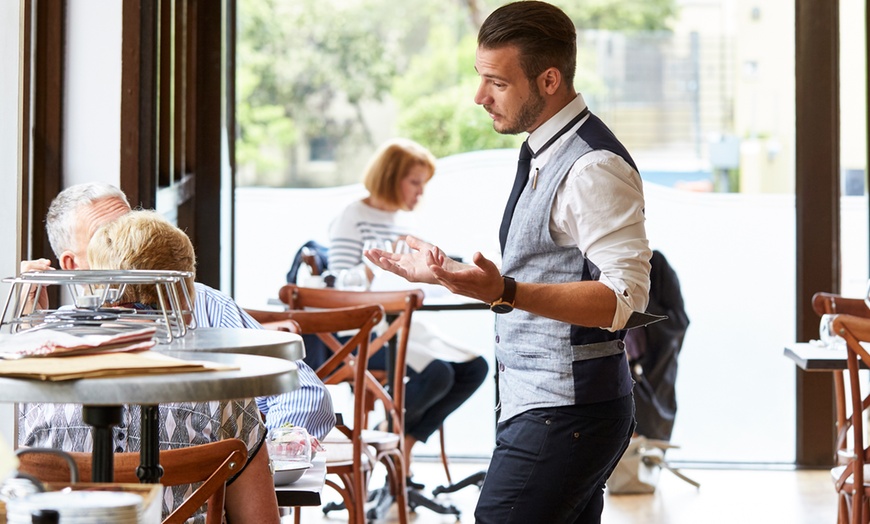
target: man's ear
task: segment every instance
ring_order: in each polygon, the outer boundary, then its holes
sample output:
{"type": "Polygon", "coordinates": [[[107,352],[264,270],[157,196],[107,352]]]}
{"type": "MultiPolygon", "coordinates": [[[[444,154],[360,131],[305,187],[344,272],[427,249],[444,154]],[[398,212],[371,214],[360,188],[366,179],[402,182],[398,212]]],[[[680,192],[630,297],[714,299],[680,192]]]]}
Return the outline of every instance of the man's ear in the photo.
{"type": "Polygon", "coordinates": [[[60,256],[58,260],[59,265],[61,270],[73,270],[77,269],[76,260],[75,254],[71,251],[68,250],[63,252],[60,256]]]}
{"type": "Polygon", "coordinates": [[[561,73],[556,67],[550,67],[544,71],[538,76],[539,82],[539,87],[541,91],[551,95],[555,93],[562,84],[562,78],[561,73]]]}

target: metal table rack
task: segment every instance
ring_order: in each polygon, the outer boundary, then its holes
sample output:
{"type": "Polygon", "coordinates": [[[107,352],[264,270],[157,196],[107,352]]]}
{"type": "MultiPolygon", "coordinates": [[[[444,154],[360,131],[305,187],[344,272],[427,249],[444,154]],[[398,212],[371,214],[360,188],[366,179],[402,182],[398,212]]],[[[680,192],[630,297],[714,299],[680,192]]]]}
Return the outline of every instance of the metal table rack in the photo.
{"type": "Polygon", "coordinates": [[[25,272],[16,277],[6,278],[2,281],[11,284],[0,318],[0,332],[17,333],[29,330],[48,329],[68,330],[80,334],[143,328],[143,321],[157,325],[156,340],[165,344],[176,338],[184,337],[190,329],[196,329],[195,320],[191,308],[193,302],[184,280],[193,277],[191,272],[146,270],[57,270],[40,272],[25,272]],[[154,286],[158,300],[156,307],[123,307],[117,303],[127,285],[154,286]],[[57,309],[38,309],[36,299],[48,285],[63,286],[72,297],[75,306],[64,306],[57,309]]]}

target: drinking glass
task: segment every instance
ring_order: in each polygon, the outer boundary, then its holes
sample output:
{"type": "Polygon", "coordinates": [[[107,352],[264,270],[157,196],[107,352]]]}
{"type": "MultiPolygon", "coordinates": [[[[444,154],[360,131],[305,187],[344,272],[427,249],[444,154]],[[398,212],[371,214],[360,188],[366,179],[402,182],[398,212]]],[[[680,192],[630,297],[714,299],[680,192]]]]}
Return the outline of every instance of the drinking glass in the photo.
{"type": "Polygon", "coordinates": [[[832,322],[833,318],[837,315],[831,314],[823,314],[821,317],[819,331],[820,340],[824,346],[830,349],[836,349],[845,348],[845,340],[833,331],[832,322]]]}
{"type": "Polygon", "coordinates": [[[267,437],[267,447],[270,458],[275,461],[311,463],[312,454],[311,439],[305,428],[298,426],[292,426],[290,427],[281,427],[270,430],[267,437]]]}
{"type": "Polygon", "coordinates": [[[366,291],[369,287],[369,283],[365,268],[362,264],[353,268],[342,270],[339,273],[336,283],[336,289],[354,291],[366,291]]]}
{"type": "Polygon", "coordinates": [[[386,251],[386,245],[382,240],[378,239],[369,239],[364,241],[362,256],[362,262],[373,271],[379,268],[374,264],[365,256],[365,252],[372,249],[377,249],[386,251]]]}
{"type": "Polygon", "coordinates": [[[393,252],[399,254],[406,254],[411,252],[411,248],[403,238],[399,238],[395,243],[393,247],[393,252]]]}

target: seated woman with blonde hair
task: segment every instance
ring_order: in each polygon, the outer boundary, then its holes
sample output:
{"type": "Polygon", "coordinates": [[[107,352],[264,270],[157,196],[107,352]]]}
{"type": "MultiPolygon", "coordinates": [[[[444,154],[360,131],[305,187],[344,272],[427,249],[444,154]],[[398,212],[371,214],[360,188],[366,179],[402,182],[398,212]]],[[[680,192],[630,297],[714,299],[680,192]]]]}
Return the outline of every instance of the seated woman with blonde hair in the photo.
{"type": "MultiPolygon", "coordinates": [[[[227,401],[185,402],[159,405],[159,439],[161,450],[183,448],[229,438],[237,438],[245,442],[248,450],[248,462],[239,474],[228,482],[225,503],[227,521],[234,522],[278,523],[280,519],[266,448],[263,444],[267,433],[254,398],[227,401]]],[[[88,261],[91,269],[140,269],[185,271],[194,273],[196,266],[193,246],[186,234],[155,212],[134,210],[101,227],[93,236],[88,246],[88,261]]],[[[139,451],[141,430],[138,406],[125,406],[122,422],[115,430],[114,445],[116,451],[139,451]]],[[[119,301],[146,307],[159,307],[159,299],[154,285],[128,285],[119,301]]],[[[164,516],[182,503],[192,490],[190,486],[180,486],[164,492],[164,516]]],[[[53,432],[78,431],[84,424],[70,424],[70,428],[52,427],[30,434],[36,442],[29,445],[50,444],[39,437],[49,438],[53,432]]],[[[193,276],[184,282],[191,300],[195,296],[193,276]]],[[[193,522],[204,522],[204,515],[197,514],[193,522]]]]}

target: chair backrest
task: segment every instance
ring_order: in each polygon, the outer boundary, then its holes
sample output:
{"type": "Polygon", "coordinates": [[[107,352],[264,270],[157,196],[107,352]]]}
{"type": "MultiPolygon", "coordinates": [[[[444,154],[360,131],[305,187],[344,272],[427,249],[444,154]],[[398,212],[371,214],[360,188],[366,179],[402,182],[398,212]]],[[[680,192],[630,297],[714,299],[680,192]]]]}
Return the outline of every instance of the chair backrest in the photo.
{"type": "Polygon", "coordinates": [[[288,284],[279,289],[279,299],[293,310],[320,309],[328,309],[369,304],[379,304],[383,309],[390,325],[372,341],[369,358],[386,345],[390,344],[392,348],[392,376],[388,379],[390,390],[385,389],[380,381],[376,380],[368,386],[374,400],[380,400],[383,404],[388,418],[394,427],[404,428],[404,385],[407,345],[413,312],[422,306],[424,294],[420,289],[395,291],[347,291],[328,288],[309,288],[288,284]]]}
{"type": "MultiPolygon", "coordinates": [[[[160,451],[159,461],[164,472],[160,480],[162,485],[171,486],[202,483],[186,500],[164,519],[163,524],[182,523],[195,514],[203,504],[208,503],[207,524],[221,523],[224,505],[226,481],[241,470],[247,461],[247,448],[241,440],[233,438],[216,442],[177,449],[160,451]]],[[[17,452],[19,460],[19,471],[34,477],[43,482],[69,482],[71,478],[68,463],[56,453],[45,453],[39,448],[20,448],[17,452]]],[[[114,453],[114,481],[120,483],[139,483],[136,471],[140,464],[140,454],[136,452],[114,453]]],[[[69,453],[77,466],[81,482],[91,482],[92,453],[69,453]]]]}
{"type": "Polygon", "coordinates": [[[844,297],[838,294],[823,292],[818,292],[813,296],[812,301],[813,308],[816,313],[820,315],[827,314],[840,314],[840,313],[862,317],[870,318],[870,308],[865,304],[864,299],[844,297]]]}
{"type": "Polygon", "coordinates": [[[296,283],[299,269],[304,265],[308,267],[311,275],[320,275],[327,269],[328,257],[328,248],[313,240],[310,240],[301,247],[294,256],[291,266],[286,275],[286,281],[289,283],[296,283]]]}
{"type": "Polygon", "coordinates": [[[322,341],[330,354],[316,370],[318,377],[326,384],[350,383],[353,391],[353,425],[349,428],[344,417],[337,416],[336,428],[350,440],[352,463],[349,467],[341,462],[337,464],[327,461],[327,471],[338,475],[346,485],[343,491],[337,483],[327,483],[338,490],[350,512],[349,522],[365,522],[364,507],[368,472],[375,459],[363,442],[362,433],[366,426],[366,410],[370,384],[374,380],[367,368],[372,330],[380,323],[384,316],[383,308],[376,304],[355,306],[316,310],[289,310],[279,314],[296,322],[303,336],[315,336],[322,341]],[[356,331],[351,337],[339,339],[338,332],[356,331]]]}
{"type": "Polygon", "coordinates": [[[301,332],[299,325],[285,314],[285,312],[279,311],[258,310],[245,308],[245,312],[247,313],[265,328],[275,330],[288,332],[298,334],[301,332]]]}

